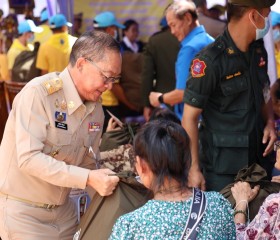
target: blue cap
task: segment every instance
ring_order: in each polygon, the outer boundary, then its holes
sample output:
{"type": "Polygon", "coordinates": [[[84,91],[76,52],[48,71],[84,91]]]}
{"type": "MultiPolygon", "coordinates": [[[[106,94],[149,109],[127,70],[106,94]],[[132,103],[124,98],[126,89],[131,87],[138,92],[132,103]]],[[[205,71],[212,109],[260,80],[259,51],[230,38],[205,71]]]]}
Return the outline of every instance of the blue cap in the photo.
{"type": "Polygon", "coordinates": [[[66,17],[62,14],[57,14],[53,16],[52,16],[49,21],[49,24],[51,29],[58,28],[64,26],[68,25],[66,26],[72,27],[72,23],[68,22],[67,23],[66,17]]]}
{"type": "Polygon", "coordinates": [[[114,13],[107,11],[105,12],[103,12],[95,16],[97,17],[94,18],[94,22],[93,26],[98,28],[102,28],[111,26],[115,26],[124,30],[125,26],[117,22],[116,18],[114,14],[114,13]]]}
{"type": "Polygon", "coordinates": [[[280,25],[280,13],[279,13],[272,11],[271,11],[270,15],[271,17],[272,27],[277,26],[275,25],[280,25]]]}
{"type": "Polygon", "coordinates": [[[40,21],[42,22],[47,21],[49,17],[48,14],[48,10],[46,9],[42,11],[40,15],[40,21]]]}
{"type": "Polygon", "coordinates": [[[21,22],[20,22],[17,28],[18,29],[18,33],[21,34],[28,32],[34,32],[39,33],[43,31],[44,30],[40,27],[37,27],[33,21],[31,20],[26,20],[21,22]]]}
{"type": "Polygon", "coordinates": [[[163,28],[168,26],[167,21],[165,15],[160,21],[160,26],[163,27],[163,28]]]}

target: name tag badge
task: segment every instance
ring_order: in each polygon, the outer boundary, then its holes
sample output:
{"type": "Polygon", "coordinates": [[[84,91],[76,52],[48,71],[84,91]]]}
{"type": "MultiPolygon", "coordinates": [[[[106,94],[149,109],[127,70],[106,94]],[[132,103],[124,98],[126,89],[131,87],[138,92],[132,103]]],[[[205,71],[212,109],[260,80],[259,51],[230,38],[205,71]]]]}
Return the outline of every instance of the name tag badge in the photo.
{"type": "Polygon", "coordinates": [[[96,132],[100,131],[101,128],[100,123],[94,122],[89,122],[88,127],[89,132],[96,132]]]}
{"type": "Polygon", "coordinates": [[[67,130],[68,130],[68,127],[66,123],[59,122],[55,121],[55,127],[60,129],[67,130]]]}

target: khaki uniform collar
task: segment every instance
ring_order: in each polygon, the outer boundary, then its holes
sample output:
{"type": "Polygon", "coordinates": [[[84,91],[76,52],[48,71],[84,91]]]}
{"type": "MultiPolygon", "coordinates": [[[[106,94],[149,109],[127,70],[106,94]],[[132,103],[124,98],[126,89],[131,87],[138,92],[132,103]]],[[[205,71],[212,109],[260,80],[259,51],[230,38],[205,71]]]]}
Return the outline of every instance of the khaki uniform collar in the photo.
{"type": "Polygon", "coordinates": [[[65,99],[66,103],[67,103],[68,113],[70,115],[78,109],[83,103],[74,84],[74,83],[67,68],[65,68],[59,75],[63,82],[63,87],[65,99]]]}
{"type": "Polygon", "coordinates": [[[85,107],[87,112],[92,112],[94,109],[96,105],[96,102],[92,102],[88,101],[84,104],[80,97],[67,67],[59,74],[59,76],[62,79],[63,83],[64,94],[66,103],[67,103],[68,113],[70,115],[76,111],[76,110],[82,106],[85,107]]]}

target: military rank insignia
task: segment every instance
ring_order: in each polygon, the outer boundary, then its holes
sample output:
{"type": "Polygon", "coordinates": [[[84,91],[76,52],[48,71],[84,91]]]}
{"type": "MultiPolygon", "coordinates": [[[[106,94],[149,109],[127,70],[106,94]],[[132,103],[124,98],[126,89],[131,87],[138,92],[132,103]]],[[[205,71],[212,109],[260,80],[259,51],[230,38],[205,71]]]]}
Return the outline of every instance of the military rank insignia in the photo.
{"type": "Polygon", "coordinates": [[[66,121],[66,113],[61,112],[57,111],[55,113],[55,118],[58,122],[62,122],[66,121]]]}
{"type": "Polygon", "coordinates": [[[193,63],[191,67],[191,71],[192,77],[197,78],[201,77],[205,75],[205,70],[207,66],[206,66],[205,62],[198,59],[194,59],[193,62],[193,63]]]}
{"type": "Polygon", "coordinates": [[[230,56],[231,55],[235,53],[234,49],[230,47],[231,48],[227,48],[227,52],[230,56]]]}
{"type": "Polygon", "coordinates": [[[63,87],[63,83],[61,79],[59,78],[53,78],[55,79],[51,79],[44,82],[42,84],[46,90],[48,94],[49,95],[50,95],[59,90],[63,87]]]}
{"type": "Polygon", "coordinates": [[[101,127],[100,123],[94,122],[89,122],[88,127],[89,132],[95,132],[100,131],[101,127]]]}

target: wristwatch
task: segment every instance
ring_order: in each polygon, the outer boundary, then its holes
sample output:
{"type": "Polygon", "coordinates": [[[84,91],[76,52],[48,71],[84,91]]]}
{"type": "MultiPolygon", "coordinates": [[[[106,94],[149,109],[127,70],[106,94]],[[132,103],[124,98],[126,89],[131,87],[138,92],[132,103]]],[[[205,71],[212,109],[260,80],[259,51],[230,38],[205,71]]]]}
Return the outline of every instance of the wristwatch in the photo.
{"type": "Polygon", "coordinates": [[[158,97],[158,101],[162,104],[164,103],[163,96],[163,94],[162,94],[158,97]]]}

